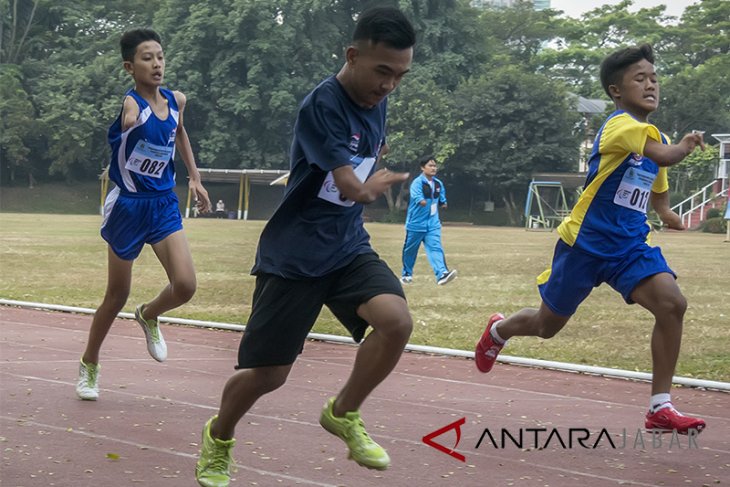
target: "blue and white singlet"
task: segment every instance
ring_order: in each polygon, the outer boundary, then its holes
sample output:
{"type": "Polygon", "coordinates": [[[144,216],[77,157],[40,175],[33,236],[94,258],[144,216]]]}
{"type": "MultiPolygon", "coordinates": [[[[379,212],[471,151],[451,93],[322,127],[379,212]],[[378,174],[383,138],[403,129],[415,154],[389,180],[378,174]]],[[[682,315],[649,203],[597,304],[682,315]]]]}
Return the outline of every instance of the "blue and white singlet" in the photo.
{"type": "Polygon", "coordinates": [[[108,140],[112,150],[109,174],[110,179],[119,187],[122,193],[148,193],[167,192],[175,186],[175,173],[173,161],[175,150],[175,141],[178,124],[179,112],[173,92],[169,90],[160,88],[160,93],[167,99],[169,111],[166,119],[162,120],[153,111],[146,100],[139,95],[134,89],[130,89],[125,96],[130,96],[137,102],[140,113],[133,126],[123,132],[121,112],[108,131],[108,140]]]}

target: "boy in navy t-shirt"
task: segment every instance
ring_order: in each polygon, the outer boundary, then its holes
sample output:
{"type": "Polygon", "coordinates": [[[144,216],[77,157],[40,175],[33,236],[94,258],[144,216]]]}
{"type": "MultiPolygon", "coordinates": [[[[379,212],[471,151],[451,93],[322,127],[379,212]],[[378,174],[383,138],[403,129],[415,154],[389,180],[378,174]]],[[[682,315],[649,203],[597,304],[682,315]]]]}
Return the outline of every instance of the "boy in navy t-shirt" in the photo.
{"type": "Polygon", "coordinates": [[[368,436],[358,411],[365,398],[394,369],[411,334],[412,322],[400,281],[372,249],[362,221],[363,205],[374,201],[393,184],[404,181],[408,175],[374,168],[387,150],[385,131],[388,96],[410,69],[416,36],[410,23],[399,9],[380,8],[362,12],[346,55],[346,62],[338,74],[323,81],[305,98],[298,113],[291,152],[291,171],[283,200],[262,232],[252,273],[257,277],[251,313],[239,350],[237,372],[225,385],[219,412],[204,425],[200,458],[196,470],[197,481],[204,486],[227,486],[230,478],[229,468],[235,425],[261,396],[283,385],[323,305],[327,306],[359,343],[362,339],[351,376],[337,397],[329,398],[321,414],[320,425],[346,442],[353,460],[368,468],[385,469],[391,463],[386,451],[368,436]],[[363,339],[369,325],[373,330],[363,339]]]}

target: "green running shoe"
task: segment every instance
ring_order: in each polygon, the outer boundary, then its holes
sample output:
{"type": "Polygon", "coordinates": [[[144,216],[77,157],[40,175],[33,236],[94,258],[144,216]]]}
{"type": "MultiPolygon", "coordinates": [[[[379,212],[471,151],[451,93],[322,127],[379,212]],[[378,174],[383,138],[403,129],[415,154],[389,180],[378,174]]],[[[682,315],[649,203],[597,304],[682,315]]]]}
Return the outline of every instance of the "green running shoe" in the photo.
{"type": "Polygon", "coordinates": [[[210,433],[210,429],[213,422],[217,419],[217,415],[209,419],[203,429],[200,456],[196,466],[196,479],[201,487],[228,487],[230,482],[230,465],[232,461],[231,451],[235,444],[235,439],[225,441],[213,438],[210,433]]]}
{"type": "Polygon", "coordinates": [[[348,458],[352,459],[362,466],[373,469],[386,470],[390,464],[390,459],[387,453],[383,448],[370,438],[358,411],[347,412],[344,417],[335,417],[333,411],[334,397],[328,399],[321,413],[320,424],[324,429],[343,440],[349,448],[348,458]]]}

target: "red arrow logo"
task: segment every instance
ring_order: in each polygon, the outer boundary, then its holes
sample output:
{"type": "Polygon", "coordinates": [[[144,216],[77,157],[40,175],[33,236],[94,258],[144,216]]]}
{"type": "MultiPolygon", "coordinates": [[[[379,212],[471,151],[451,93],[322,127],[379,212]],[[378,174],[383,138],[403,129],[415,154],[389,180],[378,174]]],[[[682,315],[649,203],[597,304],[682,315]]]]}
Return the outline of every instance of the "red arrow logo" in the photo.
{"type": "Polygon", "coordinates": [[[466,418],[464,417],[429,434],[423,437],[422,441],[426,444],[436,449],[453,457],[462,462],[465,462],[465,456],[456,452],[455,450],[460,440],[461,434],[461,426],[465,424],[466,418]],[[456,442],[453,448],[449,449],[442,445],[433,441],[433,438],[437,437],[450,430],[454,429],[456,433],[456,442]]]}

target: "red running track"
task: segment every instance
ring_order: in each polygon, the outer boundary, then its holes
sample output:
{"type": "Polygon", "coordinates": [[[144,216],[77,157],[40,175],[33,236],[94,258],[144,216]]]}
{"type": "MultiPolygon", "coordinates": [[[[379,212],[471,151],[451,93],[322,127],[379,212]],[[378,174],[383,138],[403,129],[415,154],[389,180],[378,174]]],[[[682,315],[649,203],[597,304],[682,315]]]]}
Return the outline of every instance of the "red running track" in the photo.
{"type": "MultiPolygon", "coordinates": [[[[705,418],[709,428],[695,439],[664,435],[660,446],[642,427],[649,390],[647,383],[498,364],[489,375],[479,374],[471,360],[406,352],[394,373],[367,399],[362,412],[371,435],[389,451],[393,466],[385,472],[367,470],[346,459],[345,445],[318,426],[319,412],[327,397],[334,394],[347,378],[356,350],[354,346],[309,341],[285,386],[260,400],[239,425],[234,456],[238,466],[231,486],[550,486],[721,486],[730,484],[730,393],[682,388],[673,390],[674,403],[684,412],[705,418]],[[463,455],[464,462],[423,443],[423,436],[463,419],[455,455],[463,455]],[[503,431],[523,439],[521,447],[508,440],[501,445],[503,431]]],[[[91,486],[96,487],[138,486],[175,487],[197,486],[193,476],[201,426],[216,410],[223,385],[233,371],[240,333],[169,325],[163,327],[170,355],[166,362],[158,365],[147,354],[142,333],[132,320],[117,320],[102,349],[101,396],[97,403],[77,400],[74,389],[78,366],[90,323],[90,316],[0,306],[0,444],[2,448],[1,487],[91,486]]],[[[452,428],[433,440],[449,450],[456,444],[456,430],[452,428]]]]}

